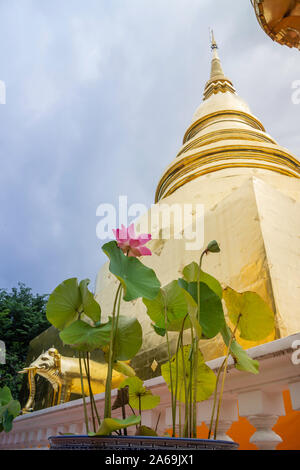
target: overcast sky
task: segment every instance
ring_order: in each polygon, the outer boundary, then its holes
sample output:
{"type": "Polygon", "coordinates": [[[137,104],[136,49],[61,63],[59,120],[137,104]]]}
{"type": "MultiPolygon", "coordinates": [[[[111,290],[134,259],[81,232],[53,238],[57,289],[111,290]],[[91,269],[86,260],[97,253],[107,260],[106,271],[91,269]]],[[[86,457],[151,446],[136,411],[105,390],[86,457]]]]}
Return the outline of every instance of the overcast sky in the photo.
{"type": "Polygon", "coordinates": [[[209,27],[214,28],[225,73],[233,82],[240,96],[244,98],[272,136],[296,155],[300,157],[300,105],[292,104],[292,82],[300,79],[300,58],[299,51],[280,46],[267,37],[258,24],[249,0],[51,0],[0,0],[0,79],[5,82],[7,89],[6,105],[0,105],[0,153],[1,157],[0,190],[1,216],[0,223],[0,287],[9,288],[22,281],[38,293],[50,293],[57,284],[69,277],[90,278],[93,285],[98,271],[105,259],[101,252],[101,243],[96,236],[96,207],[103,202],[116,204],[119,195],[128,195],[129,203],[139,202],[149,206],[153,202],[156,185],[164,169],[175,157],[194,112],[201,102],[204,85],[208,78],[210,68],[209,27]]]}

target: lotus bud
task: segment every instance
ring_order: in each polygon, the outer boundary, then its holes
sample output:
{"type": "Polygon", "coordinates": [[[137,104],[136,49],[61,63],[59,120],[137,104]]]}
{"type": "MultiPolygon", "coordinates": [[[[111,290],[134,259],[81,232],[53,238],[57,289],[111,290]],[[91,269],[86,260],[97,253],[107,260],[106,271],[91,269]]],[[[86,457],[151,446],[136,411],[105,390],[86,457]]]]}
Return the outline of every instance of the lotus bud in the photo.
{"type": "Polygon", "coordinates": [[[220,252],[220,248],[217,242],[217,241],[214,240],[210,242],[207,247],[206,252],[216,253],[220,252]]]}

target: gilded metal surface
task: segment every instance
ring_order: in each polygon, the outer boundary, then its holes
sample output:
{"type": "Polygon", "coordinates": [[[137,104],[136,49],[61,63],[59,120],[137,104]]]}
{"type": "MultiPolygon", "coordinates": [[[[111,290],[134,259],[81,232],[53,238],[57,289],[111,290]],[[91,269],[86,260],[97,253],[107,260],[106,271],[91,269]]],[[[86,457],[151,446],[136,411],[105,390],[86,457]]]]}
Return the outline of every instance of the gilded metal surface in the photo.
{"type": "Polygon", "coordinates": [[[28,368],[27,371],[28,375],[29,395],[28,399],[22,411],[23,414],[33,411],[34,401],[35,397],[36,389],[35,379],[34,378],[36,373],[36,369],[34,368],[28,368]]]}
{"type": "Polygon", "coordinates": [[[259,23],[264,30],[272,39],[280,44],[300,49],[300,0],[251,0],[253,6],[259,23]]]}
{"type": "MultiPolygon", "coordinates": [[[[56,348],[50,348],[48,351],[44,352],[26,368],[18,373],[28,373],[29,391],[30,389],[29,397],[22,411],[26,413],[33,410],[33,405],[36,391],[34,377],[37,374],[45,378],[52,386],[54,393],[53,392],[52,406],[62,403],[68,402],[72,393],[78,395],[82,394],[80,375],[79,359],[62,356],[56,348]]],[[[90,361],[90,365],[91,387],[94,394],[103,393],[105,389],[107,370],[107,365],[98,363],[94,361],[90,361]]],[[[112,379],[112,388],[118,387],[125,377],[114,369],[112,379]]],[[[89,389],[87,376],[83,365],[83,383],[85,396],[89,396],[89,389]]]]}
{"type": "Polygon", "coordinates": [[[184,153],[190,150],[214,143],[224,140],[241,140],[241,135],[243,135],[243,140],[265,142],[276,144],[276,142],[274,139],[262,132],[256,131],[245,130],[243,129],[239,130],[239,134],[236,133],[236,129],[232,129],[228,128],[230,129],[219,130],[218,133],[214,132],[207,133],[203,136],[197,137],[187,142],[178,153],[176,157],[180,157],[184,153]]]}
{"type": "MultiPolygon", "coordinates": [[[[233,127],[235,132],[241,128],[245,127],[253,132],[253,129],[265,132],[265,130],[263,126],[257,118],[250,114],[238,109],[226,109],[223,105],[222,95],[217,97],[213,97],[215,102],[218,100],[219,109],[215,111],[200,117],[192,123],[185,133],[183,141],[184,144],[209,126],[215,125],[219,122],[222,124],[215,130],[216,135],[219,130],[224,130],[224,122],[231,123],[231,122],[235,123],[233,127]]],[[[199,115],[201,110],[201,106],[196,113],[199,115]]],[[[235,106],[235,102],[232,100],[232,106],[235,106]]],[[[214,104],[209,102],[208,102],[210,104],[214,104]]]]}
{"type": "Polygon", "coordinates": [[[181,160],[177,160],[167,169],[158,186],[156,196],[156,202],[168,196],[185,184],[200,176],[210,173],[228,168],[240,167],[259,168],[268,170],[300,179],[300,164],[296,159],[278,146],[266,147],[252,142],[247,145],[243,145],[241,141],[235,142],[230,142],[225,146],[213,145],[204,147],[199,151],[188,154],[181,160]]]}

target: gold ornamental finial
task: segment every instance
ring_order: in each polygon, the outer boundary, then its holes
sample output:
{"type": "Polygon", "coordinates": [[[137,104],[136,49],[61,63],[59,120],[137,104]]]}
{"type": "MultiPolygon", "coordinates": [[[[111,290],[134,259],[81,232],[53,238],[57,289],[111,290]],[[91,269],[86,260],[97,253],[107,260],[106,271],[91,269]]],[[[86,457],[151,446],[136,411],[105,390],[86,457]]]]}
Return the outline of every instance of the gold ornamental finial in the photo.
{"type": "Polygon", "coordinates": [[[211,35],[211,47],[212,51],[214,49],[218,49],[218,45],[217,44],[214,36],[214,32],[212,28],[210,31],[211,35]]]}
{"type": "Polygon", "coordinates": [[[211,71],[210,78],[206,85],[204,92],[204,100],[208,99],[208,98],[214,94],[220,93],[224,93],[228,91],[235,94],[235,90],[231,81],[225,77],[222,67],[220,59],[218,53],[218,46],[214,36],[214,32],[211,28],[210,33],[211,47],[213,55],[211,65],[211,71]]]}
{"type": "Polygon", "coordinates": [[[225,78],[222,68],[221,62],[218,53],[218,46],[216,42],[213,30],[211,30],[211,47],[213,54],[212,62],[211,67],[211,73],[210,80],[225,78]]]}

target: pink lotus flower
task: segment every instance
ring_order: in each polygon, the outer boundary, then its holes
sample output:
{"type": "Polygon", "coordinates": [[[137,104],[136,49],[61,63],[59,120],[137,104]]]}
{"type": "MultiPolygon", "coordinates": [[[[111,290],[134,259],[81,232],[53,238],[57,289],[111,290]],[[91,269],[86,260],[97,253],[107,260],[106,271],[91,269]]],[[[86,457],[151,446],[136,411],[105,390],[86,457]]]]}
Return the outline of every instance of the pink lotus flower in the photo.
{"type": "Polygon", "coordinates": [[[122,223],[121,229],[113,230],[118,245],[127,256],[139,257],[140,256],[148,256],[152,254],[148,248],[144,246],[147,242],[151,240],[151,234],[142,234],[137,237],[134,228],[134,224],[131,224],[127,229],[122,223]]]}

